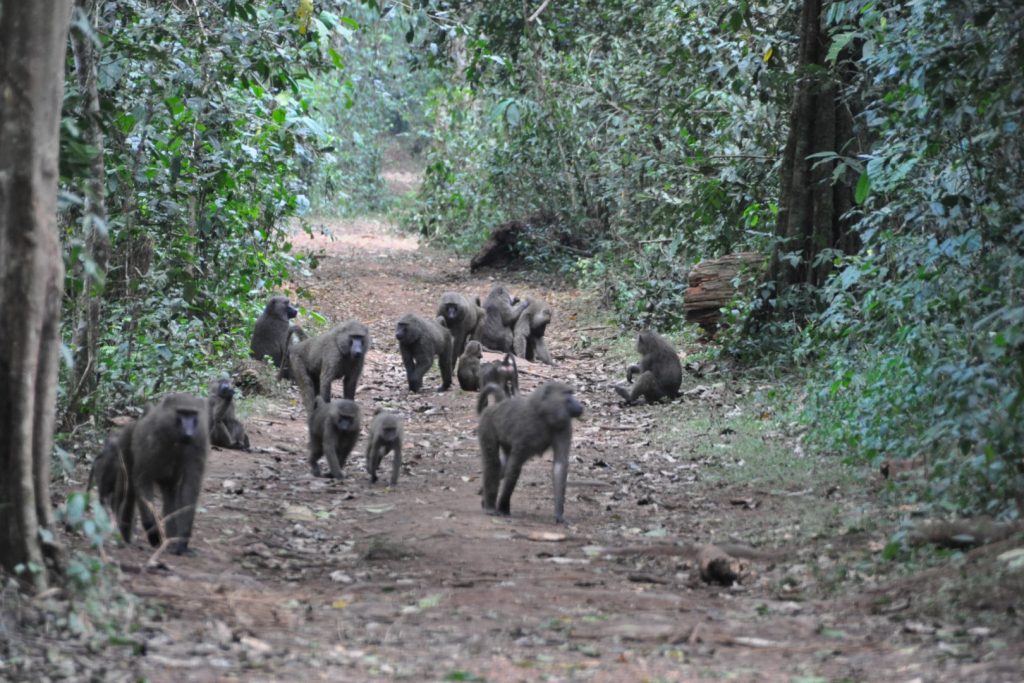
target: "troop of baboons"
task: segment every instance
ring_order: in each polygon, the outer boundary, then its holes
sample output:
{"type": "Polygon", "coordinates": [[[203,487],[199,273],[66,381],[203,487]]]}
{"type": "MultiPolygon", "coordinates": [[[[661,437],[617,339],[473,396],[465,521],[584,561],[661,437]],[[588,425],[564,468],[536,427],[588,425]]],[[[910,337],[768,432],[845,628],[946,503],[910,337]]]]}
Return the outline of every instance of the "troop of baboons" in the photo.
{"type": "MultiPolygon", "coordinates": [[[[554,365],[543,335],[552,319],[552,309],[542,300],[515,298],[503,285],[496,285],[482,301],[454,292],[443,292],[434,318],[408,313],[396,321],[395,334],[411,392],[421,391],[424,377],[437,359],[441,378],[440,392],[450,389],[454,375],[464,391],[477,391],[478,435],[483,476],[482,507],[490,514],[509,515],[512,495],[525,462],[553,450],[554,518],[564,523],[564,506],[573,421],[584,411],[571,386],[557,381],[546,382],[524,397],[519,392],[518,358],[554,365]],[[483,349],[504,353],[502,359],[483,363],[483,349]]],[[[212,383],[206,400],[186,394],[171,394],[148,406],[141,417],[110,436],[91,469],[88,488],[96,483],[101,503],[113,510],[123,539],[130,543],[136,508],[151,545],[167,544],[172,553],[186,553],[210,445],[249,451],[249,437],[235,413],[235,387],[225,376],[212,383]],[[155,491],[160,490],[164,511],[156,515],[155,491]]],[[[312,475],[339,479],[361,433],[362,411],[354,398],[372,342],[367,326],[352,319],[312,338],[290,321],[299,313],[286,297],[272,296],[255,325],[251,341],[253,358],[268,358],[279,370],[278,376],[295,381],[306,413],[309,442],[309,464],[312,475]],[[332,382],[342,379],[342,397],[332,399],[332,382]],[[320,467],[321,458],[327,461],[326,473],[320,467]]],[[[679,395],[682,367],[673,345],[649,329],[636,338],[640,362],[626,368],[626,386],[613,386],[628,406],[643,397],[649,404],[679,395]]],[[[397,485],[402,465],[403,424],[400,415],[385,410],[372,418],[366,445],[366,468],[371,485],[376,479],[383,456],[392,454],[391,486],[397,485]]]]}

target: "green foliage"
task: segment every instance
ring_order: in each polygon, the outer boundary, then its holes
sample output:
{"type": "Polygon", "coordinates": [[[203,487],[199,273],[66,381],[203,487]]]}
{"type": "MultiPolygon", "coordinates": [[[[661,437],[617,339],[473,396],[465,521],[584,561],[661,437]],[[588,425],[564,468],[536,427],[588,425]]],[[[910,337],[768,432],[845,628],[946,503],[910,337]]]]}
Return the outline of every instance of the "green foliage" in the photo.
{"type": "Polygon", "coordinates": [[[809,332],[806,345],[824,360],[809,407],[820,441],[856,460],[927,454],[931,466],[930,499],[942,507],[1014,513],[1007,503],[1024,491],[1024,472],[1020,467],[1020,445],[1024,440],[1020,408],[1024,397],[1024,230],[1024,146],[1020,133],[1024,95],[1024,21],[1015,2],[996,2],[980,13],[963,2],[920,2],[863,6],[859,3],[832,3],[828,14],[843,41],[853,34],[861,43],[859,96],[866,102],[865,122],[874,142],[869,153],[846,162],[863,172],[858,228],[865,246],[859,254],[836,260],[837,271],[823,294],[826,309],[809,332]]]}

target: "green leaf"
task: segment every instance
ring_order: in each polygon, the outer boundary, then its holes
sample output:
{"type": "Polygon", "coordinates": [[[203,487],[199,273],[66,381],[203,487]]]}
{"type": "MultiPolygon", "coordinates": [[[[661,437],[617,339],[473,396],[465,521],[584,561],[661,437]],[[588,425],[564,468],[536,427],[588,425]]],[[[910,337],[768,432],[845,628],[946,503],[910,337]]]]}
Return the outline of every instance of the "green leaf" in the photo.
{"type": "Polygon", "coordinates": [[[866,171],[860,175],[856,186],[854,198],[856,203],[859,204],[863,203],[864,201],[870,193],[871,188],[870,183],[870,179],[866,171]]]}

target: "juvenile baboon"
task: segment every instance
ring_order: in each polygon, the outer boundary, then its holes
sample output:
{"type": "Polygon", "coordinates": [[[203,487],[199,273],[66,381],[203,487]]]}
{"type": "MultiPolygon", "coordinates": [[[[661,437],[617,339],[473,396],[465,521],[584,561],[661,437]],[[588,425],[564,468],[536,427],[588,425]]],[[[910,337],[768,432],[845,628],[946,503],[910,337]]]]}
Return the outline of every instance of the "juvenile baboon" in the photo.
{"type": "Polygon", "coordinates": [[[436,355],[442,378],[442,385],[438,391],[446,391],[452,384],[452,337],[449,331],[436,321],[413,314],[406,314],[397,323],[395,336],[399,343],[399,348],[407,374],[408,384],[411,391],[417,392],[422,388],[423,378],[432,365],[436,355]]]}
{"type": "Polygon", "coordinates": [[[290,354],[292,347],[309,338],[307,333],[298,325],[290,325],[288,329],[285,345],[285,350],[284,357],[277,375],[278,379],[292,379],[292,375],[290,365],[290,354]]]}
{"type": "Polygon", "coordinates": [[[350,400],[354,399],[357,385],[363,369],[366,354],[371,342],[367,326],[351,319],[318,336],[304,340],[293,346],[289,355],[292,373],[302,396],[307,415],[312,415],[314,400],[318,395],[326,404],[331,401],[331,383],[336,379],[343,378],[343,397],[350,400]]]}
{"type": "Polygon", "coordinates": [[[115,519],[119,519],[127,497],[127,491],[129,483],[127,458],[126,454],[130,454],[131,441],[135,423],[131,422],[118,432],[109,436],[102,451],[94,460],[91,468],[86,491],[90,492],[95,481],[97,487],[100,503],[112,511],[115,519]]]}
{"type": "Polygon", "coordinates": [[[452,358],[458,358],[463,354],[467,341],[475,337],[478,328],[483,322],[482,310],[478,297],[474,302],[470,302],[464,295],[453,292],[445,292],[441,297],[437,312],[437,316],[443,320],[443,324],[451,333],[453,340],[452,358]]]}
{"type": "Polygon", "coordinates": [[[124,453],[130,482],[124,504],[120,506],[120,531],[126,542],[130,542],[136,504],[149,542],[156,548],[162,540],[154,513],[156,488],[160,491],[163,502],[162,518],[167,538],[172,541],[170,552],[181,554],[187,551],[209,448],[209,415],[205,400],[188,394],[177,393],[165,396],[136,422],[131,432],[130,449],[124,453]]]}
{"type": "Polygon", "coordinates": [[[283,296],[274,296],[268,301],[263,312],[256,322],[251,339],[251,353],[253,358],[260,360],[267,356],[271,358],[276,367],[281,368],[287,361],[287,349],[290,330],[290,324],[289,320],[298,314],[298,310],[290,304],[289,299],[283,296]]]}
{"type": "Polygon", "coordinates": [[[494,361],[481,364],[479,371],[479,385],[483,387],[491,383],[497,385],[510,397],[519,393],[518,372],[515,356],[507,352],[501,361],[494,361]]]}
{"type": "Polygon", "coordinates": [[[393,453],[392,471],[390,481],[391,486],[397,485],[402,459],[402,452],[403,430],[401,418],[393,413],[387,412],[381,412],[374,417],[370,426],[366,451],[366,465],[371,484],[377,482],[377,471],[383,457],[389,452],[393,453]]]}
{"type": "Polygon", "coordinates": [[[666,340],[653,331],[645,330],[639,333],[637,340],[637,350],[641,355],[641,363],[630,365],[627,369],[627,382],[633,382],[633,373],[640,373],[631,390],[617,385],[614,390],[631,405],[642,395],[650,405],[666,397],[674,398],[678,396],[682,377],[681,363],[674,347],[666,340]]]}
{"type": "MultiPolygon", "coordinates": [[[[503,400],[483,410],[480,416],[478,431],[481,451],[483,477],[482,506],[486,512],[502,515],[510,515],[510,500],[525,462],[532,457],[543,454],[548,448],[552,448],[554,461],[552,474],[555,522],[564,523],[564,504],[572,429],[572,418],[581,416],[584,408],[575,397],[571,386],[557,382],[550,382],[542,385],[527,396],[519,396],[503,400]]],[[[487,385],[482,389],[480,398],[485,401],[490,394],[501,395],[500,389],[494,385],[487,385]]]]}
{"type": "Polygon", "coordinates": [[[235,414],[234,399],[235,389],[230,379],[222,378],[211,383],[209,395],[207,400],[209,409],[210,440],[212,445],[225,448],[243,450],[249,450],[250,443],[244,427],[235,414]]]}
{"type": "Polygon", "coordinates": [[[482,357],[482,351],[480,342],[473,340],[466,343],[465,349],[458,360],[457,376],[461,388],[466,391],[475,391],[479,389],[480,383],[479,375],[482,357]]]}
{"type": "Polygon", "coordinates": [[[490,292],[484,302],[485,317],[478,338],[484,347],[493,350],[504,352],[513,352],[513,334],[512,327],[520,315],[529,305],[529,301],[519,301],[513,298],[505,287],[497,284],[490,292]]]}
{"type": "Polygon", "coordinates": [[[312,475],[316,477],[325,476],[337,479],[342,479],[342,470],[359,437],[360,431],[360,409],[354,401],[347,399],[337,399],[327,403],[318,395],[314,400],[314,409],[309,419],[310,449],[309,461],[312,475]],[[326,475],[322,475],[319,460],[325,455],[330,470],[326,475]]]}
{"type": "Polygon", "coordinates": [[[550,365],[553,363],[544,338],[545,331],[552,318],[552,313],[550,307],[540,299],[531,299],[528,305],[515,323],[513,344],[515,355],[530,361],[536,360],[550,365]]]}

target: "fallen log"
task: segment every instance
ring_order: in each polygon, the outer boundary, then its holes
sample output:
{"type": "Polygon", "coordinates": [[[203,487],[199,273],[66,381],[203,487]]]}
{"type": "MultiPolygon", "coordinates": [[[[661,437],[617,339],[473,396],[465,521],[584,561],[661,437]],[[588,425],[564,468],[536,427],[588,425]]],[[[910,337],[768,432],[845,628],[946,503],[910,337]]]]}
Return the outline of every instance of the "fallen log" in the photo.
{"type": "Polygon", "coordinates": [[[728,305],[734,297],[738,289],[734,282],[737,275],[748,271],[741,284],[741,288],[749,284],[766,259],[764,255],[756,252],[739,252],[714,259],[706,260],[699,263],[688,274],[688,287],[685,291],[683,307],[687,321],[700,325],[710,337],[717,329],[721,316],[720,309],[728,305]]]}
{"type": "Polygon", "coordinates": [[[1024,529],[1024,524],[1020,521],[1004,523],[996,522],[987,516],[978,518],[947,521],[942,520],[925,522],[914,529],[907,537],[911,545],[920,545],[929,544],[952,549],[967,549],[1000,541],[1024,529]]]}

